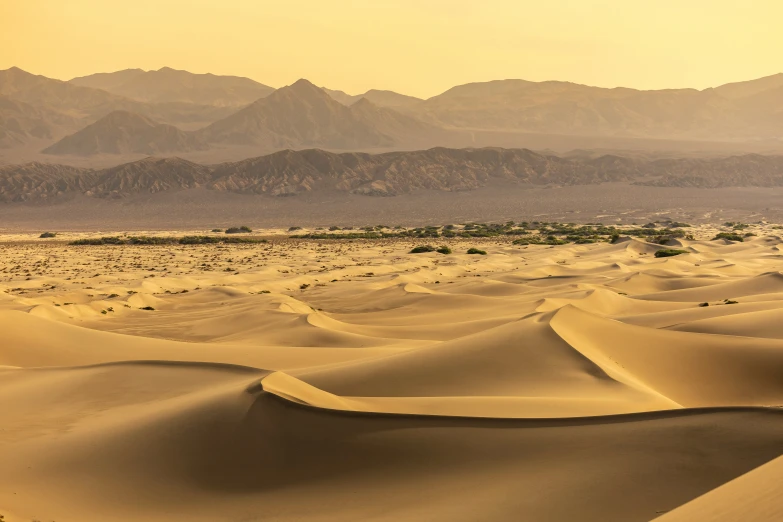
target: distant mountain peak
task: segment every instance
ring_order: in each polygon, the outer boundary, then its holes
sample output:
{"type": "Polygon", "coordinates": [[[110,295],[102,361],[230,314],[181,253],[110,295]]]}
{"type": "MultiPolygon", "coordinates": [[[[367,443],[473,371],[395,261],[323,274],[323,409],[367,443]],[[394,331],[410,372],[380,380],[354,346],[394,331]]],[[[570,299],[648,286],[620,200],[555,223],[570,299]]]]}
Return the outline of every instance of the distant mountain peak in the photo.
{"type": "Polygon", "coordinates": [[[287,100],[316,101],[328,104],[335,102],[331,96],[322,89],[305,79],[301,79],[292,84],[279,88],[273,92],[267,97],[256,101],[256,104],[264,102],[264,100],[277,101],[287,100]]]}
{"type": "Polygon", "coordinates": [[[308,80],[304,78],[301,78],[295,82],[290,86],[293,87],[297,87],[306,86],[310,88],[315,88],[320,90],[318,87],[308,80]]]}
{"type": "MultiPolygon", "coordinates": [[[[2,72],[6,72],[16,77],[33,77],[37,76],[16,66],[13,66],[2,72]]],[[[52,80],[55,81],[57,80],[52,80]]]]}
{"type": "Polygon", "coordinates": [[[298,80],[289,86],[282,88],[278,90],[287,89],[299,93],[319,93],[327,94],[323,90],[315,85],[307,79],[302,78],[298,80]]]}

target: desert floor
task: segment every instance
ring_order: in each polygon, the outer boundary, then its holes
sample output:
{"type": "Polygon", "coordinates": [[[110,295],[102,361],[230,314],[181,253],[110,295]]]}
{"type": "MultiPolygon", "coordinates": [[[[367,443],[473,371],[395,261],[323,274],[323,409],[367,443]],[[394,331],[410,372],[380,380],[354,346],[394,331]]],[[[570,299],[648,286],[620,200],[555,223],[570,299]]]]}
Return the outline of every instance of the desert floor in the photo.
{"type": "Polygon", "coordinates": [[[316,191],[291,197],[255,196],[200,189],[130,195],[119,199],[80,197],[51,203],[0,203],[0,234],[15,234],[39,230],[94,232],[98,230],[132,231],[147,230],[163,231],[181,229],[225,227],[241,224],[263,229],[286,228],[293,226],[312,227],[379,225],[412,227],[453,223],[532,220],[585,223],[598,221],[607,224],[639,224],[662,219],[705,225],[734,221],[749,223],[761,221],[783,223],[783,187],[734,187],[714,189],[640,186],[627,183],[607,183],[596,185],[527,188],[512,184],[496,183],[475,190],[450,192],[424,190],[393,197],[376,197],[316,191]]]}
{"type": "Polygon", "coordinates": [[[743,242],[709,241],[710,229],[678,245],[689,253],[658,260],[653,254],[662,247],[627,237],[614,244],[521,247],[502,239],[307,241],[272,237],[269,244],[190,246],[68,246],[64,240],[40,240],[24,234],[0,237],[0,512],[9,522],[174,521],[501,521],[552,522],[714,521],[771,522],[783,519],[783,240],[771,228],[758,227],[758,236],[743,242]],[[450,244],[454,254],[408,254],[412,246],[425,242],[450,244]],[[487,256],[464,254],[472,246],[487,250],[487,256]]]}

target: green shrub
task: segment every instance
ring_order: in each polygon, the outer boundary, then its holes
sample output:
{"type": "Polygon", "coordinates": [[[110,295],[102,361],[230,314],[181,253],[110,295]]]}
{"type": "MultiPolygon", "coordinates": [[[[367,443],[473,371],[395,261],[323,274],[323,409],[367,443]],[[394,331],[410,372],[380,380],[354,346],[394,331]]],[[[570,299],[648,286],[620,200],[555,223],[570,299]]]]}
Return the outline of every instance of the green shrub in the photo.
{"type": "Polygon", "coordinates": [[[57,234],[56,233],[48,232],[44,232],[38,237],[41,238],[52,238],[56,237],[57,234]]]}
{"type": "Polygon", "coordinates": [[[476,255],[487,255],[486,251],[472,247],[467,250],[467,254],[476,255]]]}
{"type": "Polygon", "coordinates": [[[725,239],[727,240],[739,242],[743,242],[743,237],[737,233],[721,232],[716,235],[713,240],[725,239]]]}
{"type": "Polygon", "coordinates": [[[666,245],[669,241],[673,239],[671,236],[665,235],[660,235],[662,236],[657,236],[649,239],[649,242],[656,244],[662,245],[666,245]]]}
{"type": "MultiPolygon", "coordinates": [[[[219,243],[229,238],[218,237],[214,236],[185,236],[179,239],[179,244],[212,244],[219,243]]],[[[240,237],[235,239],[241,239],[240,237]]]]}
{"type": "Polygon", "coordinates": [[[176,243],[178,239],[171,237],[139,236],[131,236],[127,238],[127,243],[133,245],[163,245],[176,243]]]}
{"type": "Polygon", "coordinates": [[[115,245],[124,244],[124,241],[118,237],[101,237],[99,238],[85,238],[76,240],[69,243],[71,245],[115,245]]]}
{"type": "Polygon", "coordinates": [[[231,227],[225,230],[226,235],[227,234],[248,233],[253,232],[251,231],[253,230],[246,226],[242,226],[238,227],[231,227]]]}
{"type": "Polygon", "coordinates": [[[674,249],[663,249],[655,252],[655,258],[669,257],[690,253],[686,250],[674,249]]]}
{"type": "Polygon", "coordinates": [[[222,243],[227,244],[232,244],[253,243],[268,243],[268,240],[264,239],[259,239],[243,237],[230,237],[228,238],[222,238],[222,243]]]}
{"type": "Polygon", "coordinates": [[[421,253],[427,253],[436,251],[436,248],[430,245],[420,245],[415,247],[408,253],[414,254],[421,253]]]}
{"type": "Polygon", "coordinates": [[[71,245],[167,245],[176,244],[189,245],[216,244],[220,243],[224,244],[265,243],[269,241],[265,239],[260,239],[241,237],[199,236],[184,236],[180,238],[170,237],[131,236],[124,239],[117,237],[88,238],[76,240],[69,243],[71,245]]]}
{"type": "Polygon", "coordinates": [[[452,254],[452,251],[450,247],[444,245],[444,246],[439,247],[436,251],[439,253],[446,255],[452,254]]]}

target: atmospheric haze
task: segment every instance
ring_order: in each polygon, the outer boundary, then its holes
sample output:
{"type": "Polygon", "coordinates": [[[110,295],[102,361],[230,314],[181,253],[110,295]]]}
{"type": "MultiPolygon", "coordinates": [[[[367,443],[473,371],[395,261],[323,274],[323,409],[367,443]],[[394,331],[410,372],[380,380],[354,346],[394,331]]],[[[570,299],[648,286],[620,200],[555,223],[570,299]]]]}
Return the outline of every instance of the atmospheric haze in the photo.
{"type": "Polygon", "coordinates": [[[781,522],[783,513],[783,70],[781,64],[783,4],[778,1],[466,0],[138,0],[0,1],[0,522],[296,522],[781,522]]]}

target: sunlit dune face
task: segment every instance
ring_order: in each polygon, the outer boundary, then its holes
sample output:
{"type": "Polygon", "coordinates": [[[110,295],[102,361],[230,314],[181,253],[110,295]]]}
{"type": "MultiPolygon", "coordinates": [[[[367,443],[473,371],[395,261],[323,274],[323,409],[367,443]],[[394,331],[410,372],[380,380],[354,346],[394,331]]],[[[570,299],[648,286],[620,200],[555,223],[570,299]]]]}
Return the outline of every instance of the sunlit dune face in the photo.
{"type": "MultiPolygon", "coordinates": [[[[174,231],[95,242],[96,234],[63,233],[41,238],[18,233],[0,244],[0,461],[0,506],[20,520],[135,520],[253,520],[274,512],[277,520],[485,520],[518,520],[520,510],[554,522],[650,520],[665,513],[673,521],[740,520],[745,512],[764,522],[777,521],[783,428],[783,350],[783,280],[779,236],[771,225],[744,226],[718,236],[721,227],[679,225],[689,231],[660,245],[636,235],[567,246],[529,232],[517,236],[360,239],[288,239],[286,230],[174,231]],[[214,243],[171,241],[196,234],[214,243]],[[735,518],[705,516],[717,508],[735,518]],[[454,491],[471,491],[455,503],[454,491]]],[[[489,228],[453,226],[446,230],[469,232],[489,228]]]]}

